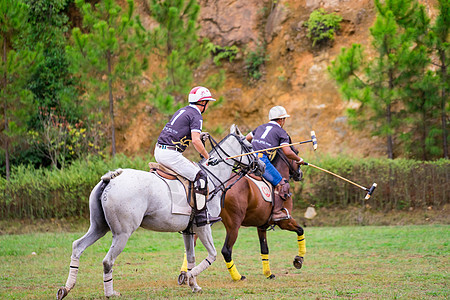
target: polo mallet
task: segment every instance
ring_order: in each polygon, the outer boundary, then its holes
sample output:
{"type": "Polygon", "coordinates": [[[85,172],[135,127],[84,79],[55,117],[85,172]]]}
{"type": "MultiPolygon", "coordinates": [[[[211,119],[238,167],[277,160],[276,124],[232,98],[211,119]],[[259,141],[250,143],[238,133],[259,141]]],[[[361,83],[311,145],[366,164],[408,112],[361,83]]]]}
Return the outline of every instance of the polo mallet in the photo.
{"type": "Polygon", "coordinates": [[[368,192],[365,197],[365,200],[367,200],[370,198],[374,191],[377,186],[376,182],[375,184],[374,182],[370,188],[366,188],[347,179],[343,177],[324,169],[309,163],[304,162],[304,165],[310,166],[325,172],[337,177],[360,188],[368,192]]]}
{"type": "Polygon", "coordinates": [[[265,149],[254,151],[233,156],[227,157],[224,159],[226,160],[235,158],[247,155],[254,154],[270,150],[273,150],[285,147],[302,144],[308,143],[312,143],[313,145],[313,150],[315,151],[317,148],[317,139],[314,131],[311,131],[311,139],[309,140],[293,143],[265,149]]]}

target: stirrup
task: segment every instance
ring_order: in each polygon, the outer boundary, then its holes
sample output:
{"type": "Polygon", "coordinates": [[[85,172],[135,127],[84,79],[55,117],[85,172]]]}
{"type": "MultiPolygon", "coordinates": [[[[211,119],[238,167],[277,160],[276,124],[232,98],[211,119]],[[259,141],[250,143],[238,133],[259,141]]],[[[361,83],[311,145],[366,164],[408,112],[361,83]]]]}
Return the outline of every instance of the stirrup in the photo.
{"type": "Polygon", "coordinates": [[[273,212],[272,215],[272,220],[275,222],[283,220],[290,219],[291,217],[288,210],[287,209],[283,207],[283,208],[281,209],[286,211],[286,216],[285,216],[278,218],[275,219],[273,216],[273,212]]]}

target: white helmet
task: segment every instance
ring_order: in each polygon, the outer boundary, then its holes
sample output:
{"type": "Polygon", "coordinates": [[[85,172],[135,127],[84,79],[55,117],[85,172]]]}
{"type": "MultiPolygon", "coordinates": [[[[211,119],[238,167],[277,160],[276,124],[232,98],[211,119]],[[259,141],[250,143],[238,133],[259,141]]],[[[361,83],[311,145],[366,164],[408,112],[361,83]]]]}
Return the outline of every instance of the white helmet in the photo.
{"type": "Polygon", "coordinates": [[[290,117],[290,115],[288,115],[285,108],[281,106],[274,106],[276,107],[272,107],[269,112],[269,120],[273,120],[278,119],[290,117]]]}
{"type": "Polygon", "coordinates": [[[194,87],[190,92],[188,98],[189,103],[194,103],[205,100],[214,101],[216,101],[216,99],[212,98],[212,94],[211,93],[208,89],[204,87],[198,86],[199,87],[194,87]]]}

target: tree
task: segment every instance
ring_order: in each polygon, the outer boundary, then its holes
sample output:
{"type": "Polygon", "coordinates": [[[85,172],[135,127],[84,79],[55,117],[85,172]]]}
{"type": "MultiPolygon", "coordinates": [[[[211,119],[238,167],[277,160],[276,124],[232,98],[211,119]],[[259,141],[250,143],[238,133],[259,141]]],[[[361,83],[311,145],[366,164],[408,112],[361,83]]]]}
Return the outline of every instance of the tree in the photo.
{"type": "Polygon", "coordinates": [[[388,10],[384,16],[379,13],[374,25],[370,30],[373,40],[372,44],[377,53],[373,60],[365,62],[361,45],[355,44],[349,49],[344,48],[340,54],[329,69],[331,75],[337,82],[345,98],[358,100],[361,104],[359,110],[349,110],[350,116],[354,125],[364,128],[368,125],[373,126],[372,134],[386,137],[387,155],[391,160],[394,156],[394,138],[397,134],[397,130],[400,124],[399,114],[400,110],[399,103],[402,96],[401,82],[403,78],[403,71],[407,63],[411,45],[411,40],[407,35],[400,32],[392,12],[388,10]]]}
{"type": "MultiPolygon", "coordinates": [[[[374,26],[370,30],[373,40],[372,45],[376,52],[375,57],[369,61],[364,59],[365,55],[360,44],[355,44],[349,49],[344,49],[329,69],[332,76],[336,81],[345,98],[358,100],[362,103],[358,110],[349,110],[352,124],[358,127],[368,129],[367,125],[373,126],[372,134],[386,137],[387,155],[390,159],[394,157],[394,142],[397,137],[405,137],[404,131],[407,137],[411,137],[419,128],[422,133],[419,137],[422,143],[423,155],[433,146],[430,138],[434,135],[433,125],[430,120],[435,112],[422,111],[434,107],[433,88],[429,76],[427,76],[429,60],[425,44],[429,20],[425,13],[423,6],[418,5],[417,1],[401,0],[389,0],[383,1],[375,0],[378,13],[374,26]]],[[[408,140],[407,144],[413,147],[413,140],[408,140]]]]}
{"type": "Polygon", "coordinates": [[[434,24],[431,29],[431,40],[430,38],[431,46],[438,57],[437,62],[433,62],[439,69],[436,73],[439,83],[438,87],[439,93],[442,137],[443,141],[443,157],[447,159],[449,158],[448,145],[448,136],[447,125],[449,121],[447,115],[449,108],[449,100],[450,78],[448,69],[450,56],[450,2],[447,0],[439,0],[439,13],[434,24]]]}
{"type": "Polygon", "coordinates": [[[113,0],[107,0],[101,1],[94,6],[82,0],[77,0],[76,4],[81,10],[83,17],[83,30],[75,27],[72,32],[73,44],[69,49],[73,62],[73,67],[77,69],[80,79],[84,83],[86,95],[88,99],[87,103],[90,107],[96,118],[101,117],[105,108],[102,101],[107,93],[111,133],[112,156],[116,155],[115,124],[115,104],[121,99],[130,101],[143,96],[144,92],[140,90],[138,80],[148,65],[147,59],[139,57],[146,52],[144,29],[138,18],[133,18],[134,8],[134,0],[127,0],[128,8],[123,12],[121,7],[113,0]]]}
{"type": "Polygon", "coordinates": [[[151,16],[159,23],[159,27],[152,33],[152,40],[156,42],[154,46],[157,55],[162,58],[161,69],[166,69],[166,73],[163,77],[154,77],[155,87],[152,91],[157,107],[164,112],[170,113],[174,112],[179,105],[186,100],[186,95],[192,87],[193,75],[195,70],[205,58],[206,59],[209,55],[206,45],[206,41],[199,41],[197,19],[199,13],[200,7],[195,0],[182,1],[176,0],[150,0],[150,6],[151,16]]]}
{"type": "Polygon", "coordinates": [[[26,88],[28,77],[34,66],[35,62],[39,60],[39,45],[35,45],[35,51],[29,50],[23,42],[30,31],[30,26],[27,20],[28,16],[28,6],[21,1],[15,0],[0,0],[0,41],[2,52],[2,57],[0,67],[1,71],[0,88],[1,114],[2,122],[1,131],[2,147],[5,154],[5,169],[6,177],[9,181],[10,175],[10,155],[11,147],[26,131],[26,123],[32,109],[32,97],[30,93],[26,88]]]}
{"type": "Polygon", "coordinates": [[[439,129],[436,122],[439,109],[437,98],[436,80],[434,79],[433,72],[429,71],[430,63],[430,54],[426,45],[430,28],[430,20],[426,13],[424,5],[420,5],[416,2],[392,1],[388,1],[384,6],[380,5],[379,1],[376,1],[377,6],[382,14],[391,10],[397,23],[404,33],[413,42],[408,56],[406,56],[407,61],[404,65],[403,77],[400,83],[403,87],[403,94],[402,101],[404,105],[403,109],[402,118],[404,123],[402,132],[400,136],[404,143],[404,148],[407,153],[413,157],[425,160],[435,157],[439,151],[438,143],[440,139],[436,139],[436,134],[439,129]],[[399,7],[405,7],[410,9],[399,9],[399,7]]]}
{"type": "MultiPolygon", "coordinates": [[[[69,0],[26,0],[29,6],[29,22],[32,26],[31,33],[29,40],[29,44],[42,43],[44,46],[43,59],[37,66],[30,79],[29,88],[33,93],[35,97],[36,105],[42,109],[48,110],[53,109],[54,113],[64,117],[67,120],[72,123],[78,122],[82,115],[82,107],[77,101],[79,97],[76,88],[76,83],[73,75],[69,71],[69,61],[65,49],[67,41],[65,36],[68,31],[68,18],[64,11],[67,7],[69,0]]],[[[36,114],[32,119],[31,127],[37,129],[41,127],[40,120],[40,114],[36,114]]]]}

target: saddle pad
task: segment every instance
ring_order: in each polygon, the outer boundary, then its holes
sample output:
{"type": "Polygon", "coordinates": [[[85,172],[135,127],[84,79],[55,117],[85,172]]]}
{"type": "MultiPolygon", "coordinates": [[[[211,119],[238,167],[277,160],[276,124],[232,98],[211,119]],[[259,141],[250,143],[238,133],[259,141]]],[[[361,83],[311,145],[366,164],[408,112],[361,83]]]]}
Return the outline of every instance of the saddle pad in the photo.
{"type": "Polygon", "coordinates": [[[256,184],[260,191],[262,195],[264,200],[268,202],[272,202],[272,189],[271,185],[264,180],[258,180],[251,177],[247,175],[245,175],[246,177],[256,184]]]}
{"type": "Polygon", "coordinates": [[[154,174],[157,176],[167,184],[171,196],[172,210],[172,214],[190,215],[192,210],[187,201],[186,192],[184,185],[180,181],[176,180],[168,180],[162,177],[155,172],[154,174]]]}

